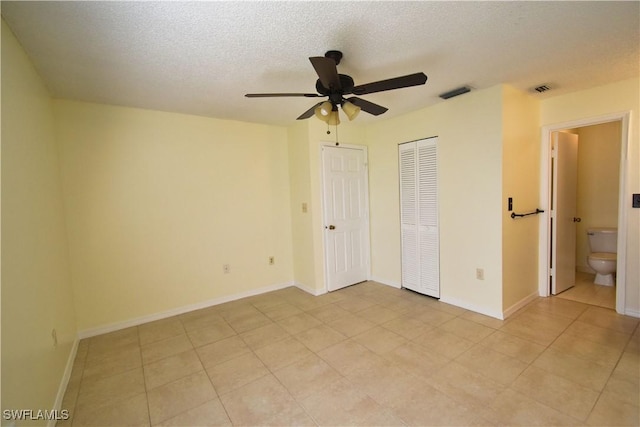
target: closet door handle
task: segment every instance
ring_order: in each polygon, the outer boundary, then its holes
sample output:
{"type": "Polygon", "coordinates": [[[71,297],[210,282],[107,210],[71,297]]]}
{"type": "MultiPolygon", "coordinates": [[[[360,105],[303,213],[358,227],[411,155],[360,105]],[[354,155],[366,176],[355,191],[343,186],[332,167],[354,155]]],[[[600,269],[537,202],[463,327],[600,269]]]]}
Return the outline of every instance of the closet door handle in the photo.
{"type": "Polygon", "coordinates": [[[333,225],[329,225],[327,228],[330,230],[334,230],[336,227],[333,225]]]}
{"type": "Polygon", "coordinates": [[[577,217],[574,217],[573,219],[573,223],[574,222],[578,223],[581,222],[581,218],[577,217]]]}

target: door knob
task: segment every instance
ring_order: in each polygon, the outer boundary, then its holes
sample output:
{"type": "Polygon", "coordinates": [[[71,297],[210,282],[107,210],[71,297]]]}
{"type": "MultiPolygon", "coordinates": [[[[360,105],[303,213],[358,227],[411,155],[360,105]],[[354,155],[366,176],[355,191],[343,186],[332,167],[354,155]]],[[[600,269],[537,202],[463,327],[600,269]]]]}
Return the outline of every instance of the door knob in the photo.
{"type": "Polygon", "coordinates": [[[573,217],[573,222],[577,222],[577,223],[581,222],[581,218],[577,217],[573,217]]]}
{"type": "Polygon", "coordinates": [[[330,230],[334,230],[335,228],[335,226],[333,225],[329,225],[328,228],[330,230]]]}

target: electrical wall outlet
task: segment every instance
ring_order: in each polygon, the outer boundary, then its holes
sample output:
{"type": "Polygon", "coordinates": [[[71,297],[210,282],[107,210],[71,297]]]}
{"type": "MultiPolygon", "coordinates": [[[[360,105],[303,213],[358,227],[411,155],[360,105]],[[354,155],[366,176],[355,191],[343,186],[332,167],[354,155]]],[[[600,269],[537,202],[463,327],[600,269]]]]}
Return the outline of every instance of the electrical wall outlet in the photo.
{"type": "Polygon", "coordinates": [[[228,264],[224,264],[223,266],[223,270],[224,274],[229,274],[230,272],[230,265],[228,264]]]}
{"type": "Polygon", "coordinates": [[[308,211],[308,204],[305,202],[303,202],[302,205],[302,213],[307,213],[308,211]]]}
{"type": "Polygon", "coordinates": [[[269,264],[270,265],[274,265],[275,263],[275,258],[274,256],[270,256],[268,260],[269,264]]]}
{"type": "Polygon", "coordinates": [[[476,279],[480,280],[484,280],[484,269],[480,268],[477,268],[476,271],[476,279]]]}

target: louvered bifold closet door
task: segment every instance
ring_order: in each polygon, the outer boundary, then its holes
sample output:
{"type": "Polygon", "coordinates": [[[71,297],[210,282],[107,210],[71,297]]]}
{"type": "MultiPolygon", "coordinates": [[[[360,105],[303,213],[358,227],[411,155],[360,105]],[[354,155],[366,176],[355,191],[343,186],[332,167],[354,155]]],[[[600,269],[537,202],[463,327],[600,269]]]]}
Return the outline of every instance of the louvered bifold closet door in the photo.
{"type": "Polygon", "coordinates": [[[418,225],[417,166],[416,144],[413,142],[399,145],[399,155],[401,216],[402,274],[402,287],[418,291],[420,284],[420,267],[417,223],[418,225]]]}
{"type": "Polygon", "coordinates": [[[418,225],[420,268],[420,292],[435,297],[439,298],[439,252],[437,170],[437,148],[435,138],[417,142],[417,156],[418,160],[417,169],[418,191],[418,225]]]}
{"type": "Polygon", "coordinates": [[[428,139],[399,145],[400,192],[401,204],[402,273],[402,287],[431,296],[439,298],[439,243],[438,220],[437,143],[437,138],[428,139]]]}

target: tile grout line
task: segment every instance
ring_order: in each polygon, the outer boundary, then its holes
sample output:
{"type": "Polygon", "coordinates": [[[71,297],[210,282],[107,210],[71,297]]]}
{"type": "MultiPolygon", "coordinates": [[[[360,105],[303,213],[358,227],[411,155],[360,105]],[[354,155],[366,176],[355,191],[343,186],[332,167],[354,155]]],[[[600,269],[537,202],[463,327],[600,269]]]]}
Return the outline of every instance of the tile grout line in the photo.
{"type": "MultiPolygon", "coordinates": [[[[269,320],[269,324],[256,327],[243,332],[245,333],[270,325],[277,325],[284,330],[289,338],[293,338],[305,348],[310,351],[311,354],[283,366],[278,367],[278,369],[272,369],[263,362],[252,347],[248,345],[245,337],[234,328],[222,314],[220,314],[221,320],[235,333],[234,336],[239,337],[248,349],[250,353],[262,363],[268,373],[243,385],[251,384],[263,378],[267,375],[273,376],[279,385],[284,388],[288,395],[297,406],[301,408],[306,415],[317,425],[320,423],[309,413],[299,400],[295,398],[290,390],[285,385],[276,373],[312,355],[318,358],[335,370],[329,362],[324,359],[315,351],[293,334],[281,326],[278,321],[265,314],[265,310],[269,311],[269,308],[283,304],[289,304],[294,307],[299,309],[298,304],[286,296],[282,296],[282,301],[270,304],[268,299],[265,300],[266,305],[261,309],[256,306],[254,302],[248,301],[248,305],[250,306],[263,316],[269,320]]],[[[454,316],[450,319],[437,325],[421,321],[424,325],[429,326],[433,329],[442,329],[441,326],[456,319],[463,319],[487,328],[492,329],[492,332],[459,354],[452,358],[448,358],[448,363],[442,366],[446,366],[450,363],[456,361],[465,354],[474,349],[484,345],[483,342],[490,337],[496,334],[496,332],[500,332],[516,339],[531,343],[535,343],[533,341],[519,337],[501,329],[508,321],[504,321],[504,324],[497,328],[491,327],[471,319],[467,319],[463,317],[468,311],[464,310],[460,312],[443,310],[439,307],[433,304],[428,304],[424,309],[431,310],[435,310],[454,316]]],[[[511,388],[514,382],[518,380],[526,370],[532,366],[544,354],[563,336],[574,335],[566,333],[570,327],[578,322],[580,317],[589,309],[585,308],[579,315],[574,318],[563,328],[559,332],[550,342],[542,346],[543,350],[530,361],[526,361],[496,350],[496,352],[504,356],[511,357],[524,363],[526,367],[508,384],[504,386],[504,390],[509,389],[516,392],[518,391],[511,388]]],[[[280,320],[297,315],[304,314],[309,315],[320,322],[320,325],[333,329],[328,323],[332,319],[326,320],[322,320],[308,313],[317,309],[333,306],[339,308],[352,315],[367,320],[358,314],[368,308],[352,310],[348,310],[341,307],[340,302],[350,298],[368,298],[368,294],[373,294],[373,291],[367,292],[366,291],[351,295],[346,293],[343,298],[337,298],[320,306],[316,306],[306,309],[301,309],[300,313],[291,314],[278,319],[280,320]]],[[[175,316],[182,328],[182,332],[180,335],[184,334],[191,345],[191,349],[186,351],[195,351],[202,370],[198,372],[204,372],[209,382],[215,393],[215,398],[204,403],[213,402],[216,398],[220,401],[228,419],[233,423],[226,407],[222,402],[220,395],[207,371],[200,354],[197,350],[200,347],[196,347],[193,340],[184,326],[184,320],[179,316],[175,316]]],[[[640,327],[639,323],[636,323],[625,344],[615,363],[610,371],[602,389],[598,391],[598,396],[585,419],[588,420],[601,398],[605,390],[606,386],[611,379],[613,373],[618,366],[622,358],[626,352],[633,337],[640,327]]],[[[145,393],[147,400],[148,420],[151,424],[151,411],[147,386],[147,379],[145,375],[146,367],[142,355],[142,349],[140,331],[139,326],[136,326],[136,332],[137,346],[140,351],[139,358],[141,364],[145,393]]],[[[87,348],[82,359],[82,365],[80,377],[78,384],[78,390],[74,405],[73,413],[77,408],[78,399],[81,394],[81,390],[86,387],[85,368],[86,370],[86,360],[94,343],[89,339],[86,346],[87,348]]],[[[373,322],[372,326],[363,331],[361,331],[353,336],[348,336],[338,331],[343,337],[338,343],[342,343],[351,340],[356,336],[363,334],[377,327],[380,327],[405,339],[400,345],[411,343],[418,345],[415,341],[399,334],[385,326],[387,322],[377,323],[373,322]]],[[[396,315],[391,321],[407,315],[412,310],[396,310],[376,300],[370,300],[375,303],[372,307],[379,307],[384,309],[393,311],[396,315]]],[[[383,408],[387,412],[391,409],[383,404],[378,402],[371,396],[367,393],[364,394],[370,397],[383,408]]],[[[352,384],[350,380],[339,371],[335,371],[338,373],[340,380],[345,380],[352,384]]],[[[327,389],[330,385],[325,385],[316,390],[314,390],[312,394],[320,392],[327,389]]],[[[532,397],[529,397],[533,400],[546,407],[552,408],[546,404],[532,397]]],[[[168,418],[169,419],[185,413],[193,409],[193,408],[183,411],[168,418]]],[[[407,372],[412,378],[423,379],[412,372],[407,372]]],[[[558,412],[573,419],[578,419],[561,411],[555,410],[558,412]]],[[[494,380],[479,372],[477,373],[482,377],[494,381],[494,380]]],[[[170,355],[154,361],[155,362],[162,360],[175,355],[170,355]]],[[[571,382],[573,381],[559,374],[559,377],[571,382]]],[[[223,338],[204,345],[212,344],[227,338],[223,338]]],[[[338,344],[336,343],[319,350],[320,351],[338,344]]],[[[452,334],[458,338],[467,339],[454,333],[452,334]]],[[[588,361],[592,360],[577,356],[573,356],[588,361]]],[[[374,355],[378,353],[365,346],[369,351],[373,351],[374,355]]],[[[540,367],[554,376],[556,374],[540,367]]],[[[406,424],[403,418],[398,417],[399,420],[406,424]]],[[[540,313],[544,315],[552,315],[552,313],[540,313]]],[[[396,301],[396,303],[402,306],[401,301],[396,301]]],[[[407,298],[403,298],[405,301],[412,302],[407,298]]],[[[442,371],[443,367],[439,367],[438,372],[442,371]]],[[[448,396],[454,400],[459,401],[452,396],[448,396]]],[[[528,309],[532,309],[532,305],[529,305],[528,309]]],[[[603,328],[596,325],[591,325],[596,327],[603,328]]],[[[587,303],[579,303],[581,304],[590,305],[587,303]]],[[[520,314],[525,313],[524,309],[520,314]]],[[[515,316],[510,320],[515,320],[515,316]]],[[[164,340],[153,341],[159,342],[164,340]]],[[[380,355],[379,356],[384,358],[384,356],[380,355]]],[[[198,328],[203,329],[206,327],[198,328]]],[[[442,392],[446,395],[449,394],[442,392]]]]}
{"type": "MultiPolygon", "coordinates": [[[[185,327],[182,319],[177,316],[184,330],[186,336],[192,346],[192,350],[187,350],[176,354],[181,354],[193,350],[202,368],[202,372],[204,372],[210,384],[216,395],[215,399],[208,400],[201,404],[192,408],[187,409],[177,414],[172,415],[166,419],[158,421],[161,423],[170,419],[177,417],[190,411],[198,407],[214,401],[217,399],[219,400],[219,394],[212,382],[209,376],[205,366],[201,359],[200,355],[197,351],[197,348],[194,344],[185,327]]],[[[175,380],[169,382],[165,384],[157,386],[156,388],[161,387],[167,384],[170,384],[181,379],[194,374],[192,373],[175,380]]],[[[221,405],[225,411],[227,418],[231,421],[228,413],[221,401],[220,401],[221,405]]],[[[154,363],[160,360],[163,360],[171,356],[166,357],[153,362],[154,363]]],[[[149,418],[151,414],[151,409],[149,406],[149,418]]],[[[149,401],[148,396],[148,389],[147,392],[147,401],[149,401]]],[[[149,419],[150,424],[148,425],[153,426],[153,425],[149,419]]],[[[146,384],[146,377],[145,382],[146,384]]]]}
{"type": "MultiPolygon", "coordinates": [[[[582,422],[587,422],[601,397],[607,384],[610,379],[624,352],[623,350],[618,357],[618,358],[607,378],[602,389],[598,391],[588,387],[586,388],[597,393],[598,395],[591,407],[587,416],[582,420],[576,418],[569,414],[562,412],[563,414],[582,422]]],[[[539,354],[529,365],[528,367],[533,366],[533,363],[541,357],[547,350],[551,349],[551,347],[561,336],[565,334],[572,324],[580,320],[578,319],[590,308],[585,308],[582,312],[573,319],[571,321],[546,347],[544,351],[539,354]]],[[[576,383],[574,381],[561,375],[558,375],[543,368],[539,368],[552,375],[556,375],[563,379],[572,383],[576,383]]],[[[528,396],[537,402],[546,406],[549,406],[546,404],[533,397],[528,396]]],[[[573,356],[575,357],[589,362],[593,362],[592,360],[581,358],[583,357],[573,356]]],[[[632,337],[631,334],[624,347],[626,348],[632,337]]],[[[590,305],[591,304],[578,302],[582,304],[590,305]]],[[[515,379],[520,377],[524,371],[515,379]]],[[[637,324],[634,330],[638,328],[637,324]]]]}
{"type": "Polygon", "coordinates": [[[626,351],[626,349],[633,338],[633,336],[640,327],[640,323],[637,323],[633,331],[630,335],[622,351],[608,377],[601,392],[599,394],[593,406],[589,412],[589,416],[587,417],[585,421],[589,419],[593,413],[593,412],[604,393],[607,385],[611,379],[612,376],[619,364],[623,356],[626,351]]]}
{"type": "Polygon", "coordinates": [[[145,397],[147,408],[147,417],[149,422],[149,426],[153,426],[151,419],[151,410],[149,397],[147,385],[147,381],[145,373],[145,366],[144,361],[142,355],[142,346],[141,342],[140,335],[139,325],[135,326],[136,330],[136,334],[138,345],[139,350],[140,348],[140,362],[142,370],[142,374],[144,385],[145,393],[145,397]]]}

